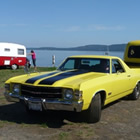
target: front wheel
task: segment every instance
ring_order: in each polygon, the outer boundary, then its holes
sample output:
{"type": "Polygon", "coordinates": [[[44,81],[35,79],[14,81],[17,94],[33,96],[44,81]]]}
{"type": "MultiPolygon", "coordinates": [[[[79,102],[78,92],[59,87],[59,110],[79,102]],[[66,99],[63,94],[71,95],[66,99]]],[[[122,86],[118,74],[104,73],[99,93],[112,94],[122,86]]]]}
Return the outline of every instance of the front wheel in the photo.
{"type": "Polygon", "coordinates": [[[134,100],[135,100],[139,99],[140,93],[140,83],[138,83],[134,89],[132,93],[132,94],[129,95],[129,99],[134,100]]]}
{"type": "Polygon", "coordinates": [[[87,121],[90,123],[95,123],[99,121],[101,117],[101,95],[100,94],[96,94],[92,100],[90,105],[88,109],[86,114],[89,115],[87,117],[87,121]]]}

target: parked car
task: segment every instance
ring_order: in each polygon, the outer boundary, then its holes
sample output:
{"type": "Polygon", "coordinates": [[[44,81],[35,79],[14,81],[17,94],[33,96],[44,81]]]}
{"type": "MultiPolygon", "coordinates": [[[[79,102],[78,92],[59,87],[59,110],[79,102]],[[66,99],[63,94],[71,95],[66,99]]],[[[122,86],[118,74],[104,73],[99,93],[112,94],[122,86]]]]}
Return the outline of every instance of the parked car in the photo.
{"type": "Polygon", "coordinates": [[[56,71],[27,74],[22,75],[18,76],[8,79],[5,83],[5,91],[4,95],[8,101],[18,101],[24,103],[27,111],[31,111],[32,110],[36,111],[53,110],[60,110],[80,112],[85,111],[86,115],[85,120],[91,123],[99,121],[101,116],[101,108],[106,105],[114,101],[126,96],[134,100],[138,100],[140,93],[140,69],[132,69],[127,66],[124,61],[117,57],[111,56],[104,56],[84,55],[82,56],[73,56],[66,58],[64,62],[60,65],[56,71]]]}

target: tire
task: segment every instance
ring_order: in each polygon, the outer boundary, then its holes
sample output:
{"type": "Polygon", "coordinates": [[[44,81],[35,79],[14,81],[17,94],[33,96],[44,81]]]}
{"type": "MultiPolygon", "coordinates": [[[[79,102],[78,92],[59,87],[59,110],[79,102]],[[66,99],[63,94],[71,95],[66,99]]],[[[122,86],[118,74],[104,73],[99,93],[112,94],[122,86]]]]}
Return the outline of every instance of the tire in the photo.
{"type": "Polygon", "coordinates": [[[11,67],[12,70],[15,70],[19,67],[15,64],[13,64],[11,67]]]}
{"type": "Polygon", "coordinates": [[[129,99],[134,100],[135,100],[139,99],[140,95],[140,83],[138,83],[134,89],[132,93],[132,94],[129,95],[129,99]]]}
{"type": "Polygon", "coordinates": [[[96,94],[92,100],[90,105],[86,113],[87,116],[88,114],[87,118],[87,122],[90,123],[95,123],[100,121],[101,115],[101,95],[100,94],[96,94]]]}

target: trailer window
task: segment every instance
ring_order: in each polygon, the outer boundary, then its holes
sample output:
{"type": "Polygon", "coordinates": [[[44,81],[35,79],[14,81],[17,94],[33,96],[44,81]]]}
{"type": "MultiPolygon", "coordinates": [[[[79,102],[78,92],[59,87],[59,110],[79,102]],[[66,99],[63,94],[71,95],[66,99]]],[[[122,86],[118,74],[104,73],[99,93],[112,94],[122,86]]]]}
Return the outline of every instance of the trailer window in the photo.
{"type": "Polygon", "coordinates": [[[9,52],[10,52],[10,49],[9,48],[5,48],[4,51],[9,52]]]}
{"type": "Polygon", "coordinates": [[[140,50],[140,46],[130,46],[128,52],[128,57],[131,58],[140,58],[140,52],[139,54],[140,50]]]}
{"type": "Polygon", "coordinates": [[[24,49],[18,49],[18,55],[24,55],[24,49]]]}

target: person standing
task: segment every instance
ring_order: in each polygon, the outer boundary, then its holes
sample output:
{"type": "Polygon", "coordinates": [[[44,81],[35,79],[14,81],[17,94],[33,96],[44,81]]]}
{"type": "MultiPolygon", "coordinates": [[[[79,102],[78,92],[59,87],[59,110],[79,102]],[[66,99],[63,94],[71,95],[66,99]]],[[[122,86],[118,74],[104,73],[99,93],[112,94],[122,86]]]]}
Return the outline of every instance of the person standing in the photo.
{"type": "Polygon", "coordinates": [[[32,56],[32,62],[34,66],[34,70],[36,70],[36,54],[32,49],[31,52],[28,54],[32,56]]]}

